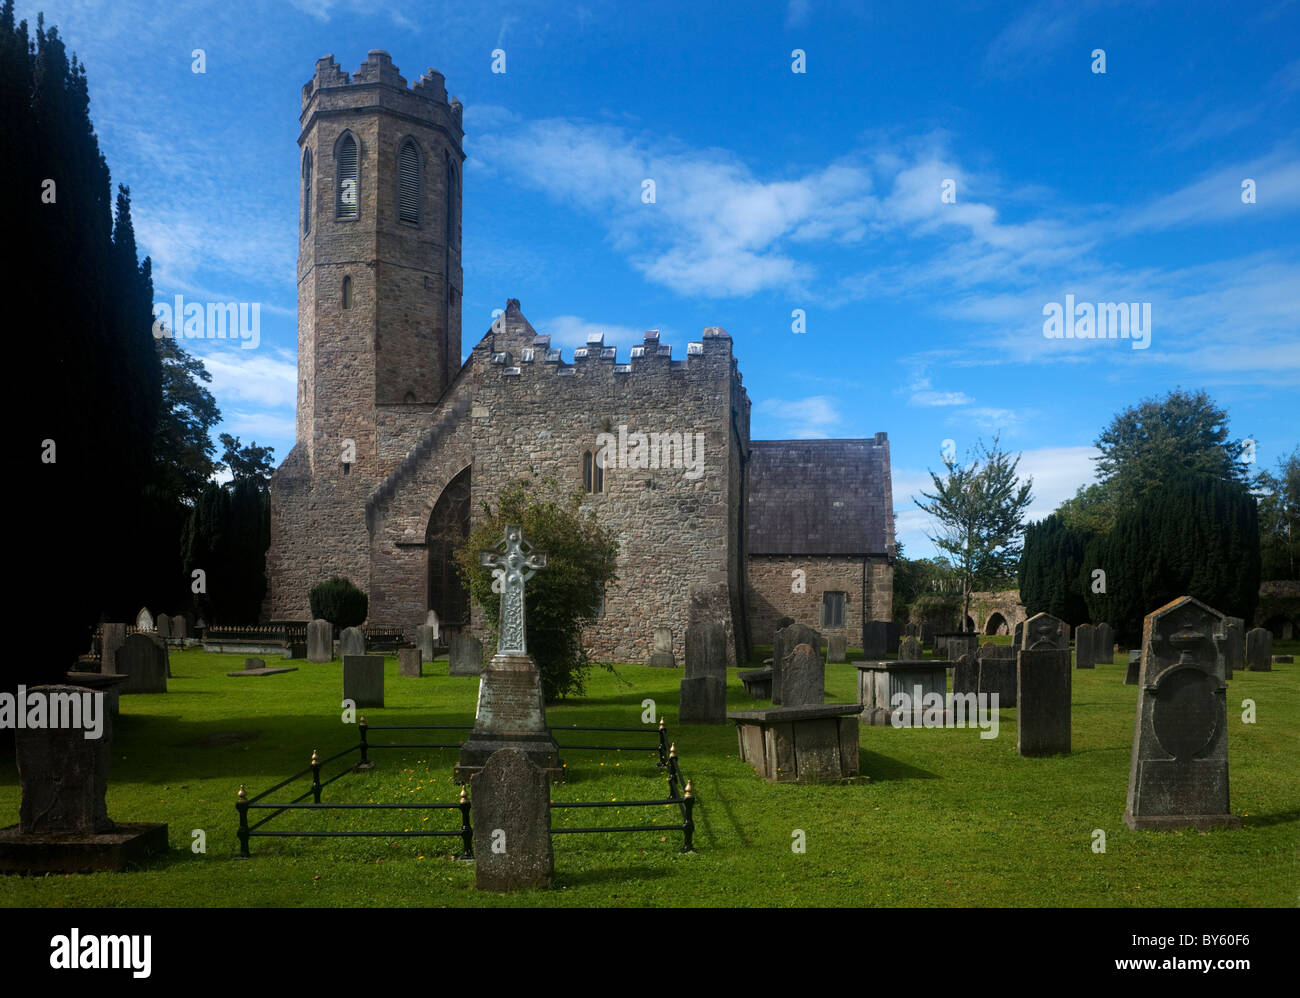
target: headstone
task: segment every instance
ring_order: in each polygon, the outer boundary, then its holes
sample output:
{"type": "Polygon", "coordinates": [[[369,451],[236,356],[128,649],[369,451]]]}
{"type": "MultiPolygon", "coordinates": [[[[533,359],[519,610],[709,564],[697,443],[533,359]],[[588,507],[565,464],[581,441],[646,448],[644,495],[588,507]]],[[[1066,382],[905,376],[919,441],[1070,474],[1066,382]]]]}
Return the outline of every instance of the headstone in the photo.
{"type": "Polygon", "coordinates": [[[824,666],[817,651],[809,644],[801,643],[794,647],[783,666],[782,677],[782,706],[793,707],[824,704],[825,700],[824,691],[824,666]]]}
{"type": "Polygon", "coordinates": [[[483,651],[481,641],[466,631],[462,632],[452,637],[449,649],[449,675],[460,676],[476,676],[481,674],[483,669],[483,651]]]}
{"type": "Polygon", "coordinates": [[[978,693],[979,667],[979,660],[975,654],[967,653],[960,656],[953,664],[952,689],[953,694],[978,693]]]}
{"type": "Polygon", "coordinates": [[[1271,666],[1273,639],[1271,632],[1262,627],[1253,629],[1246,633],[1245,640],[1245,653],[1246,667],[1252,672],[1271,671],[1271,666]]]}
{"type": "Polygon", "coordinates": [[[809,644],[815,651],[820,652],[822,637],[820,633],[804,624],[793,622],[775,634],[773,649],[772,678],[772,701],[775,706],[784,703],[782,681],[783,669],[794,649],[799,643],[809,644]]]}
{"type": "Polygon", "coordinates": [[[1028,650],[1040,650],[1046,648],[1051,648],[1068,650],[1070,646],[1070,628],[1066,622],[1045,612],[1032,616],[1025,622],[1022,648],[1028,650]]]}
{"type": "Polygon", "coordinates": [[[1223,660],[1216,647],[1225,639],[1224,616],[1196,599],[1184,596],[1146,615],[1143,631],[1143,660],[1133,742],[1125,822],[1132,829],[1240,827],[1240,819],[1230,813],[1227,708],[1223,660]]]}
{"type": "Polygon", "coordinates": [[[172,625],[170,616],[166,614],[161,614],[156,618],[155,625],[157,636],[165,640],[172,638],[172,625]]]}
{"type": "Polygon", "coordinates": [[[983,658],[978,661],[979,671],[978,694],[989,696],[997,695],[999,708],[1013,707],[1017,705],[1017,660],[1003,658],[983,658]]]}
{"type": "Polygon", "coordinates": [[[899,626],[893,620],[886,622],[886,655],[890,654],[897,655],[901,638],[899,626]]]}
{"type": "Polygon", "coordinates": [[[366,643],[364,634],[358,627],[349,627],[342,630],[339,640],[339,653],[341,658],[352,657],[366,656],[366,643]]]}
{"type": "Polygon", "coordinates": [[[188,611],[181,616],[185,623],[185,637],[194,637],[197,633],[196,628],[197,626],[195,616],[192,612],[188,611]]]}
{"type": "Polygon", "coordinates": [[[976,655],[980,660],[989,658],[1015,660],[1017,652],[1013,646],[1007,645],[1000,645],[989,642],[979,646],[976,655]]]}
{"type": "Polygon", "coordinates": [[[827,661],[833,663],[842,663],[846,662],[846,639],[844,635],[840,634],[834,634],[827,637],[827,661]]]}
{"type": "Polygon", "coordinates": [[[674,668],[676,664],[673,652],[673,641],[671,628],[655,628],[653,632],[653,647],[649,662],[650,666],[657,667],[674,668]]]}
{"type": "Polygon", "coordinates": [[[144,631],[151,631],[155,628],[154,618],[146,606],[138,612],[135,624],[137,630],[144,631]]]}
{"type": "Polygon", "coordinates": [[[245,657],[244,670],[249,671],[266,668],[266,664],[263,659],[255,657],[245,657]]]}
{"type": "Polygon", "coordinates": [[[186,618],[182,615],[176,615],[171,618],[172,634],[173,638],[182,640],[186,639],[190,636],[186,618]]]}
{"type": "Polygon", "coordinates": [[[243,671],[227,672],[226,676],[237,678],[257,678],[297,671],[297,667],[267,667],[264,659],[253,657],[245,658],[243,671]]]}
{"type": "Polygon", "coordinates": [[[126,638],[126,623],[104,623],[102,627],[101,650],[101,674],[113,674],[117,672],[116,663],[116,657],[126,638]]]}
{"type": "Polygon", "coordinates": [[[898,660],[920,660],[923,656],[922,644],[919,638],[913,637],[906,637],[901,640],[898,655],[898,660]]]}
{"type": "Polygon", "coordinates": [[[440,621],[436,611],[430,609],[427,613],[425,622],[423,626],[430,628],[432,632],[433,639],[435,643],[439,641],[441,637],[440,630],[440,621]]]}
{"type": "Polygon", "coordinates": [[[1286,655],[1273,655],[1272,660],[1273,664],[1293,664],[1294,660],[1292,655],[1288,654],[1286,655]]]}
{"type": "Polygon", "coordinates": [[[418,678],[422,676],[422,654],[420,648],[398,648],[399,674],[404,677],[413,677],[418,678]]]}
{"type": "Polygon", "coordinates": [[[167,658],[165,649],[148,634],[137,633],[127,637],[116,656],[116,671],[129,677],[121,690],[122,694],[152,693],[165,693],[167,689],[167,658]]]}
{"type": "Polygon", "coordinates": [[[1230,680],[1233,676],[1234,671],[1245,669],[1245,634],[1244,619],[1236,617],[1227,617],[1225,625],[1226,639],[1221,649],[1220,653],[1224,660],[1224,672],[1225,680],[1230,680]]]}
{"type": "Polygon", "coordinates": [[[719,622],[710,620],[697,622],[688,626],[685,636],[685,677],[681,683],[679,717],[681,723],[726,724],[726,685],[727,641],[726,628],[719,622]]]}
{"type": "Polygon", "coordinates": [[[477,889],[504,892],[549,886],[554,872],[554,864],[550,826],[550,788],[547,774],[532,763],[525,753],[506,747],[491,754],[482,768],[470,779],[475,861],[475,885],[477,889]]]}
{"type": "Polygon", "coordinates": [[[308,639],[307,658],[308,662],[323,663],[332,661],[333,655],[333,627],[331,622],[321,619],[311,621],[308,625],[308,639]]]}
{"type": "Polygon", "coordinates": [[[1096,655],[1096,630],[1091,624],[1081,624],[1075,630],[1075,663],[1077,669],[1095,669],[1096,655]]]}
{"type": "Polygon", "coordinates": [[[1023,645],[1023,637],[1025,622],[1021,621],[1016,623],[1013,634],[1013,641],[1012,646],[1017,653],[1023,645]]]}
{"type": "MultiPolygon", "coordinates": [[[[54,727],[18,728],[15,739],[16,760],[22,791],[19,816],[21,834],[85,836],[110,833],[116,828],[107,815],[106,798],[112,735],[112,716],[103,708],[100,718],[104,726],[100,738],[87,738],[85,728],[54,727]]],[[[75,696],[84,703],[88,688],[68,685],[33,687],[28,693],[65,698],[75,696]]]]}
{"type": "Polygon", "coordinates": [[[865,660],[883,660],[890,652],[888,645],[888,632],[889,622],[881,621],[864,621],[862,642],[865,660]]]}
{"type": "Polygon", "coordinates": [[[1023,756],[1040,756],[1069,753],[1071,749],[1071,662],[1069,649],[1022,650],[1018,655],[1017,674],[1017,751],[1023,756]]]}
{"type": "Polygon", "coordinates": [[[1128,652],[1129,657],[1126,669],[1125,682],[1126,685],[1138,685],[1140,680],[1141,668],[1141,649],[1133,649],[1128,652]]]}
{"type": "Polygon", "coordinates": [[[506,748],[519,750],[551,778],[559,778],[563,772],[559,749],[547,724],[541,674],[527,650],[525,583],[547,564],[547,555],[535,551],[518,525],[507,525],[503,540],[494,551],[480,551],[479,564],[492,569],[493,589],[500,593],[500,603],[497,651],[481,672],[474,728],[461,750],[453,778],[461,783],[483,768],[495,751],[506,748]]]}
{"type": "Polygon", "coordinates": [[[1097,625],[1095,662],[1102,664],[1114,664],[1114,644],[1115,640],[1113,628],[1107,623],[1103,622],[1097,625]]]}
{"type": "Polygon", "coordinates": [[[437,643],[437,637],[436,628],[429,625],[421,625],[416,628],[415,644],[420,653],[423,661],[432,662],[435,656],[437,643]]]}
{"type": "Polygon", "coordinates": [[[384,704],[384,656],[350,655],[343,655],[343,698],[354,702],[356,708],[382,708],[384,704]]]}

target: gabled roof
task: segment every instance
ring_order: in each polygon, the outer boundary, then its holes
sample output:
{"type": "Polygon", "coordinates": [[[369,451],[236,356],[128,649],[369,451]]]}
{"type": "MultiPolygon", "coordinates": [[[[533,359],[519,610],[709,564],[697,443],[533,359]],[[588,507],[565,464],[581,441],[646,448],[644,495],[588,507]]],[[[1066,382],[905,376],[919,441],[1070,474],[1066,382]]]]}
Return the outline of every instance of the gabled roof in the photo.
{"type": "Polygon", "coordinates": [[[879,433],[872,439],[753,441],[747,467],[746,521],[748,554],[754,555],[894,555],[891,470],[887,434],[879,433]]]}

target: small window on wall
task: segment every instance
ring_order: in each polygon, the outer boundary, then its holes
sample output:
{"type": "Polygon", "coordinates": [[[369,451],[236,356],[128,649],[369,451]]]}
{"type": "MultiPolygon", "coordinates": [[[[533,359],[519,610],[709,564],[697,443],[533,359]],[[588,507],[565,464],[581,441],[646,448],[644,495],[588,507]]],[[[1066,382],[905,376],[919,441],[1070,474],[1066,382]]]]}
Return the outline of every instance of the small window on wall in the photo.
{"type": "Polygon", "coordinates": [[[343,280],[342,289],[342,308],[349,309],[352,305],[352,282],[350,276],[345,276],[343,280]]]}
{"type": "Polygon", "coordinates": [[[844,627],[845,609],[847,596],[846,592],[827,592],[823,594],[823,616],[822,623],[824,627],[833,628],[840,628],[844,627]]]}
{"type": "Polygon", "coordinates": [[[588,494],[596,494],[603,493],[603,469],[590,450],[583,453],[583,483],[584,491],[588,494]]]}

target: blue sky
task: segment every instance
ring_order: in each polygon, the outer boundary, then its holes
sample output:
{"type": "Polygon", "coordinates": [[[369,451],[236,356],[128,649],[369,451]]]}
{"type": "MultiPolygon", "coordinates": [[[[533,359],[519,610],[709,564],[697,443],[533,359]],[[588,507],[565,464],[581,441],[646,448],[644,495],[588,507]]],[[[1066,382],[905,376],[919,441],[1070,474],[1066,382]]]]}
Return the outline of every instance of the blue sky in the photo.
{"type": "Polygon", "coordinates": [[[1035,479],[1035,518],[1092,479],[1093,440],[1117,410],[1177,387],[1206,389],[1230,414],[1233,435],[1254,438],[1263,468],[1300,443],[1293,397],[1300,375],[1300,11],[1291,3],[864,3],[626,4],[286,2],[221,3],[61,0],[17,8],[32,24],[41,8],[88,67],[93,117],[115,181],[130,184],[140,249],[153,257],[157,299],[262,302],[261,345],[185,340],[212,371],[224,429],[287,454],[294,439],[296,336],[295,261],[300,89],[326,53],[353,73],[372,48],[387,49],[409,83],[434,66],[465,105],[463,345],[468,352],[509,297],[567,353],[596,330],[621,349],[657,327],[678,357],[706,325],[729,330],[753,406],[753,438],[890,436],[899,538],[912,556],[931,553],[925,517],[910,502],[950,439],[960,453],[996,433],[1035,479]],[[1045,338],[1044,307],[1074,301],[1151,303],[1150,342],[1045,338]],[[656,180],[656,203],[641,203],[643,179],[656,180]],[[193,49],[205,50],[206,73],[191,72],[193,49]],[[490,71],[495,48],[506,51],[506,73],[490,71]],[[805,310],[807,333],[792,332],[793,310],[805,310]],[[793,50],[805,51],[806,73],[792,73],[793,50]],[[1243,180],[1255,181],[1256,203],[1242,203],[1243,180]],[[1094,49],[1105,50],[1106,73],[1093,73],[1094,49]],[[954,180],[955,202],[942,200],[943,181],[954,180]]]}

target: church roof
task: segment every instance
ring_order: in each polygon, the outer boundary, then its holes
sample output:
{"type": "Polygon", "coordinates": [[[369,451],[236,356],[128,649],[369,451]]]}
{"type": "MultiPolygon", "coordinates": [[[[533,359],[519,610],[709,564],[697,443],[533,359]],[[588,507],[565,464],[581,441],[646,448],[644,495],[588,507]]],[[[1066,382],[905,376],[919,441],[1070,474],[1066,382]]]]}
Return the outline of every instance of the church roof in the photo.
{"type": "Polygon", "coordinates": [[[880,432],[872,439],[752,441],[747,470],[746,524],[749,555],[894,555],[891,473],[887,435],[880,432]]]}

